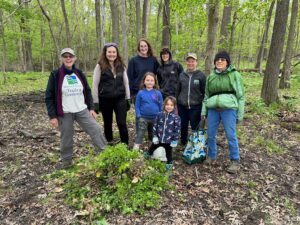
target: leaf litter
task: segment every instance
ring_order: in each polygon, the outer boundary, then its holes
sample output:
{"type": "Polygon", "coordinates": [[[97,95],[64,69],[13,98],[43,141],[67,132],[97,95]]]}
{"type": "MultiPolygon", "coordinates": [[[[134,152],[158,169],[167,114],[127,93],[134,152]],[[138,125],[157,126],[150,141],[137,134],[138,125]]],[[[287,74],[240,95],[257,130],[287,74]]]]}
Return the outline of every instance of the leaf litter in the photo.
{"type": "MultiPolygon", "coordinates": [[[[218,139],[219,156],[216,165],[209,167],[201,164],[193,165],[186,165],[181,159],[182,147],[178,146],[174,153],[174,169],[171,181],[173,188],[163,194],[163,201],[159,208],[148,211],[143,216],[138,214],[124,215],[116,211],[105,215],[105,221],[110,224],[215,224],[300,224],[300,172],[299,163],[300,159],[299,138],[298,132],[279,125],[281,121],[298,121],[299,115],[282,112],[274,124],[265,124],[261,123],[259,116],[246,120],[242,128],[244,136],[240,142],[242,167],[239,173],[235,175],[228,175],[225,170],[228,165],[228,155],[226,139],[221,127],[218,139]],[[260,135],[266,140],[271,140],[285,150],[282,154],[276,154],[266,150],[266,145],[259,145],[255,140],[260,135]]],[[[62,189],[48,182],[44,177],[55,171],[55,166],[59,159],[59,132],[50,128],[43,99],[43,93],[35,93],[27,95],[0,96],[0,175],[0,218],[1,224],[90,224],[94,222],[89,220],[89,211],[79,211],[65,204],[62,193],[62,189]],[[59,194],[54,197],[50,196],[53,190],[59,194]]],[[[90,141],[86,134],[76,125],[74,143],[75,160],[87,154],[90,141]]],[[[128,124],[130,130],[134,130],[134,121],[128,124]]],[[[138,182],[138,177],[135,177],[132,182],[138,182]]],[[[130,146],[134,138],[131,134],[130,146]]]]}

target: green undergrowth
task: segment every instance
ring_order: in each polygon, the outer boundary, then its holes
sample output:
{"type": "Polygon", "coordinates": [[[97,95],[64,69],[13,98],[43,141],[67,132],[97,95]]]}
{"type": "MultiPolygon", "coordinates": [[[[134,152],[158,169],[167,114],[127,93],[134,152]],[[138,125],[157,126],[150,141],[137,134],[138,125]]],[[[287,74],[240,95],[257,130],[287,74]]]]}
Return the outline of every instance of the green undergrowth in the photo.
{"type": "Polygon", "coordinates": [[[24,73],[9,72],[5,73],[0,73],[0,94],[24,94],[32,92],[45,91],[48,79],[50,73],[32,72],[24,73]]]}
{"type": "Polygon", "coordinates": [[[292,75],[290,80],[291,88],[287,89],[278,89],[279,101],[271,104],[268,106],[264,103],[260,96],[263,80],[263,76],[257,73],[243,73],[243,79],[245,88],[246,98],[246,111],[249,112],[245,115],[247,119],[247,117],[252,116],[256,114],[266,121],[273,120],[277,118],[281,111],[285,111],[296,112],[300,110],[300,98],[299,94],[300,84],[300,76],[297,74],[292,75]]]}
{"type": "Polygon", "coordinates": [[[75,166],[67,170],[61,170],[49,175],[50,180],[56,184],[60,184],[56,189],[61,187],[66,203],[74,207],[85,215],[96,219],[104,213],[117,210],[125,214],[130,214],[135,212],[142,214],[148,209],[157,207],[161,201],[161,194],[163,190],[167,190],[169,187],[167,172],[163,163],[156,160],[145,160],[142,154],[138,151],[132,150],[130,152],[124,144],[117,144],[119,145],[107,147],[105,151],[96,156],[90,155],[81,159],[75,166]]]}

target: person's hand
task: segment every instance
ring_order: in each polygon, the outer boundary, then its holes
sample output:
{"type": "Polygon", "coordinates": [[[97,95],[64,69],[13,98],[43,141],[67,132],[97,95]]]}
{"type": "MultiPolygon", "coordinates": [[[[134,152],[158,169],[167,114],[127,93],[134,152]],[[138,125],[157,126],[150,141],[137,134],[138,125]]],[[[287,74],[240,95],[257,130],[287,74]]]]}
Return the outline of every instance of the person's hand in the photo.
{"type": "Polygon", "coordinates": [[[94,103],[95,112],[98,114],[99,114],[99,103],[94,103]]]}
{"type": "Polygon", "coordinates": [[[52,118],[54,119],[50,119],[50,124],[52,128],[57,128],[58,126],[58,119],[56,118],[52,118]]]}
{"type": "Polygon", "coordinates": [[[159,140],[158,137],[154,136],[152,140],[153,144],[159,144],[159,140]]]}
{"type": "Polygon", "coordinates": [[[199,126],[200,129],[204,129],[205,128],[205,124],[206,116],[202,115],[201,118],[199,126]]]}
{"type": "Polygon", "coordinates": [[[131,106],[130,99],[125,100],[127,101],[127,109],[126,107],[127,111],[129,111],[131,106]]]}
{"type": "Polygon", "coordinates": [[[178,142],[176,141],[172,141],[170,145],[173,149],[174,148],[177,146],[178,142]]]}
{"type": "Polygon", "coordinates": [[[95,120],[97,116],[97,115],[95,111],[94,110],[90,110],[90,114],[95,120]]]}

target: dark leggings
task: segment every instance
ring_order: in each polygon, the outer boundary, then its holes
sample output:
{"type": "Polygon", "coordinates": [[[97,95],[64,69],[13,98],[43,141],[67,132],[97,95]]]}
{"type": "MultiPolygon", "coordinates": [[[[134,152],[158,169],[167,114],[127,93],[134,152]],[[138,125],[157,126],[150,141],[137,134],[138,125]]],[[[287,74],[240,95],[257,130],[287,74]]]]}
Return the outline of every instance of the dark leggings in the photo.
{"type": "Polygon", "coordinates": [[[155,150],[159,147],[163,147],[165,148],[167,161],[168,164],[172,163],[173,159],[172,158],[172,146],[171,148],[170,144],[164,143],[154,144],[152,143],[150,147],[148,153],[149,151],[149,155],[152,155],[155,150]]]}

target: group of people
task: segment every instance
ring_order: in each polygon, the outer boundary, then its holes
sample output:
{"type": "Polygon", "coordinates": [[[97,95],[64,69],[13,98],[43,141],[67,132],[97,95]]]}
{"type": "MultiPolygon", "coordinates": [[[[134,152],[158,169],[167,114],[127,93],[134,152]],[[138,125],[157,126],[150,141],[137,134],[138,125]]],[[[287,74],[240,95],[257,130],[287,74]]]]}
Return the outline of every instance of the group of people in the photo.
{"type": "Polygon", "coordinates": [[[151,145],[144,155],[148,159],[159,146],[165,147],[167,161],[166,168],[171,171],[173,163],[172,149],[178,145],[179,137],[182,146],[187,144],[189,122],[192,130],[197,130],[201,120],[207,120],[208,146],[208,156],[205,162],[210,165],[214,163],[217,157],[216,137],[219,123],[222,122],[228,142],[231,162],[227,172],[234,173],[238,171],[240,158],[236,130],[236,124],[243,119],[244,107],[244,92],[242,80],[240,75],[231,64],[230,57],[226,51],[221,51],[215,56],[214,63],[215,67],[212,72],[207,78],[197,67],[198,59],[196,53],[188,53],[185,58],[186,70],[184,70],[181,64],[173,60],[171,51],[167,48],[163,48],[160,53],[161,64],[155,57],[150,43],[145,39],[140,39],[137,46],[137,55],[131,58],[127,69],[120,55],[118,47],[115,43],[108,43],[104,45],[100,58],[94,70],[92,91],[89,87],[86,78],[80,70],[75,67],[76,55],[72,49],[66,48],[61,51],[62,66],[57,70],[52,71],[48,82],[45,99],[51,126],[61,130],[61,167],[66,168],[72,165],[73,145],[73,125],[75,120],[89,134],[94,144],[97,153],[103,150],[107,144],[114,143],[112,124],[114,111],[120,136],[120,141],[128,145],[128,130],[126,122],[127,112],[134,103],[136,122],[135,121],[136,135],[134,141],[133,148],[138,150],[143,142],[147,130],[151,145]],[[100,111],[102,115],[104,124],[104,137],[100,127],[95,118],[100,111]]]}

